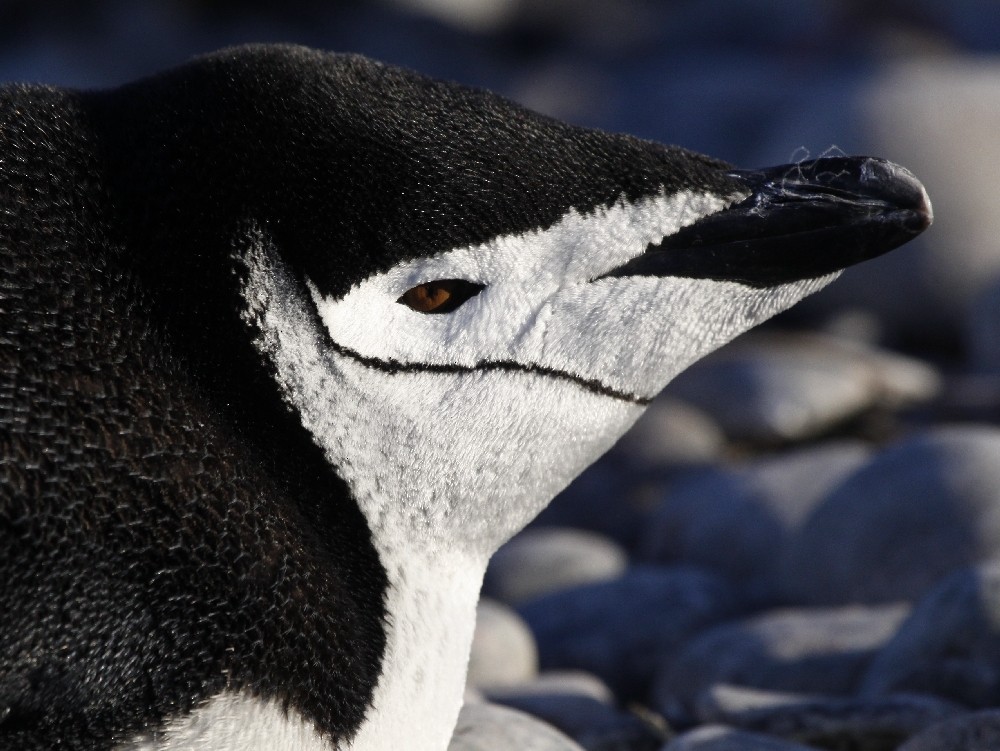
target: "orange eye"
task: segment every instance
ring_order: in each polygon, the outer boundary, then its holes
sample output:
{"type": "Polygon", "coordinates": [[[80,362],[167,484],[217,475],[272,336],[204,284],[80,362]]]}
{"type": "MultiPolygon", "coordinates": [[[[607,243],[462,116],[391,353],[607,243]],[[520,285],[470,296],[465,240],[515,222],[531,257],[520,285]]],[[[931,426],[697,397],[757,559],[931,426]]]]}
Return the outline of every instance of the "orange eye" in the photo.
{"type": "Polygon", "coordinates": [[[397,301],[418,312],[427,313],[447,313],[453,311],[484,288],[482,285],[459,279],[443,279],[429,282],[415,286],[404,293],[397,301]]]}

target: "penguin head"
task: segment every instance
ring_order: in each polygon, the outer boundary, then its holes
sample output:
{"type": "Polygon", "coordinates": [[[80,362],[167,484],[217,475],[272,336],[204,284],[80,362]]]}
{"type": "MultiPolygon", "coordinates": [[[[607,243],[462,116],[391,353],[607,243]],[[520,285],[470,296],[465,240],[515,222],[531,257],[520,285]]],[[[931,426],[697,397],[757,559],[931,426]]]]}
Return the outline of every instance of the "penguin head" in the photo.
{"type": "Polygon", "coordinates": [[[672,377],[708,352],[830,282],[843,267],[886,251],[922,231],[931,221],[926,193],[907,170],[873,158],[835,158],[748,172],[685,150],[575,127],[532,113],[489,93],[428,79],[357,57],[325,55],[295,48],[243,48],[208,57],[176,72],[120,90],[105,102],[103,120],[144,159],[116,160],[123,184],[150,186],[128,197],[132,243],[144,246],[146,273],[177,293],[160,297],[219,372],[243,367],[219,338],[201,339],[207,316],[233,323],[226,340],[244,354],[252,348],[281,399],[353,492],[378,540],[409,540],[433,548],[462,548],[482,558],[515,532],[579,472],[613,444],[672,377]]]}

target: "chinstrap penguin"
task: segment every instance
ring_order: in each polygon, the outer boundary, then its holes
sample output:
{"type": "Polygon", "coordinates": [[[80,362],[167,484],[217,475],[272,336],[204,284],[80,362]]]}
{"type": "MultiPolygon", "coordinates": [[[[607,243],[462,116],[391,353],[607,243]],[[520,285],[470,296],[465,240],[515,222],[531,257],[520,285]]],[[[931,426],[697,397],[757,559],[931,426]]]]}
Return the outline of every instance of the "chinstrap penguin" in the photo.
{"type": "Polygon", "coordinates": [[[87,92],[15,84],[0,94],[0,749],[140,750],[445,750],[459,709],[480,581],[489,556],[625,431],[669,380],[696,359],[830,282],[843,267],[887,251],[923,231],[932,217],[924,188],[902,167],[870,157],[836,158],[749,172],[685,150],[565,125],[491,95],[367,60],[289,47],[249,47],[224,51],[113,91],[87,92]]]}

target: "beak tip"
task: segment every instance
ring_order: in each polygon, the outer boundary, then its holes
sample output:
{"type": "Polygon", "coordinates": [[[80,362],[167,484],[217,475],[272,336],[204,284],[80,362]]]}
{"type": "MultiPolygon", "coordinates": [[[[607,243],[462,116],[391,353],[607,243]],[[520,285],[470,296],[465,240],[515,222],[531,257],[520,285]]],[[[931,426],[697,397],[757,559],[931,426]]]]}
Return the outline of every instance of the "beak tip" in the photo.
{"type": "Polygon", "coordinates": [[[869,182],[872,188],[897,205],[900,209],[912,212],[919,220],[919,230],[923,231],[933,223],[933,208],[928,194],[923,184],[910,170],[887,160],[869,158],[866,165],[862,170],[865,175],[861,182],[869,182]]]}

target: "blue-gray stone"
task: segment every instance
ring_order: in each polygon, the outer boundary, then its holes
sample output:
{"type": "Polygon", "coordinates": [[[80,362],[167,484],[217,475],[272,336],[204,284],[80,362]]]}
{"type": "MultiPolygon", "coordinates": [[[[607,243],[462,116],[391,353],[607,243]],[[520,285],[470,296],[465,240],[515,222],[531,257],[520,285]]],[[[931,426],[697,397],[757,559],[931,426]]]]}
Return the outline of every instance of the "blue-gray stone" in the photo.
{"type": "Polygon", "coordinates": [[[524,604],[519,609],[535,635],[542,669],[580,669],[593,673],[606,682],[619,697],[631,699],[645,695],[657,665],[674,653],[682,642],[698,631],[734,613],[739,605],[733,589],[720,577],[696,569],[636,566],[617,579],[561,591],[524,604]]]}
{"type": "Polygon", "coordinates": [[[894,637],[873,660],[862,685],[863,692],[870,697],[900,691],[921,691],[932,692],[974,707],[984,708],[1000,704],[1000,561],[994,561],[952,574],[922,599],[894,637]]]}
{"type": "Polygon", "coordinates": [[[908,611],[907,606],[883,606],[871,608],[803,609],[773,611],[747,619],[715,626],[687,642],[675,657],[664,665],[653,687],[653,705],[671,720],[691,715],[694,702],[702,693],[717,684],[732,684],[771,691],[841,695],[849,695],[856,691],[873,656],[894,634],[908,611]]]}
{"type": "Polygon", "coordinates": [[[519,534],[498,550],[491,559],[484,583],[484,593],[509,604],[514,604],[569,587],[616,578],[624,572],[628,562],[628,556],[624,549],[614,541],[598,533],[568,528],[534,527],[519,534]]]}
{"type": "Polygon", "coordinates": [[[542,695],[559,695],[584,696],[609,705],[615,702],[614,695],[604,682],[592,674],[577,670],[566,670],[564,671],[549,671],[541,673],[532,680],[527,682],[491,688],[488,692],[490,700],[503,704],[505,698],[542,695]]]}
{"type": "Polygon", "coordinates": [[[995,751],[1000,748],[1000,710],[993,709],[964,714],[929,727],[899,747],[897,751],[995,751]]]}
{"type": "Polygon", "coordinates": [[[725,437],[721,430],[707,414],[684,402],[666,397],[660,397],[651,404],[635,424],[618,442],[610,455],[624,464],[628,472],[652,477],[678,467],[708,463],[720,459],[725,445],[725,437]]]}
{"type": "Polygon", "coordinates": [[[720,725],[706,725],[677,736],[662,751],[815,751],[814,747],[804,745],[765,735],[743,731],[720,725]]]}
{"type": "Polygon", "coordinates": [[[622,471],[620,466],[605,459],[592,465],[579,476],[542,511],[529,528],[560,527],[594,531],[610,538],[629,550],[633,549],[648,516],[648,509],[637,493],[637,486],[632,477],[622,471]]]}
{"type": "Polygon", "coordinates": [[[667,738],[664,730],[636,715],[590,697],[570,694],[526,694],[522,695],[507,695],[496,701],[529,714],[557,728],[589,751],[611,751],[616,748],[631,751],[656,751],[661,748],[667,738]]]}
{"type": "Polygon", "coordinates": [[[956,705],[932,696],[909,694],[869,698],[777,693],[736,686],[716,685],[699,697],[697,710],[698,720],[707,723],[721,723],[744,730],[826,748],[890,751],[911,736],[934,724],[964,711],[956,705]]]}
{"type": "Polygon", "coordinates": [[[941,381],[936,371],[924,362],[871,348],[861,343],[827,335],[753,332],[692,366],[669,385],[664,393],[689,402],[710,415],[731,439],[764,443],[796,441],[817,435],[874,406],[887,407],[928,399],[937,393],[941,381]]]}
{"type": "Polygon", "coordinates": [[[836,485],[865,462],[871,451],[861,442],[843,441],[792,451],[747,465],[691,472],[669,485],[663,499],[653,513],[640,540],[638,554],[641,559],[656,562],[681,561],[713,570],[738,583],[744,591],[766,596],[773,591],[783,548],[822,498],[836,485]]]}
{"type": "Polygon", "coordinates": [[[789,601],[814,604],[871,603],[917,599],[947,573],[993,556],[1000,545],[1000,429],[984,426],[936,428],[888,448],[846,480],[823,501],[790,542],[782,566],[782,587],[789,601]]]}
{"type": "Polygon", "coordinates": [[[585,751],[579,745],[551,726],[529,715],[511,708],[488,704],[472,703],[463,706],[448,751],[545,751],[585,751]]]}

